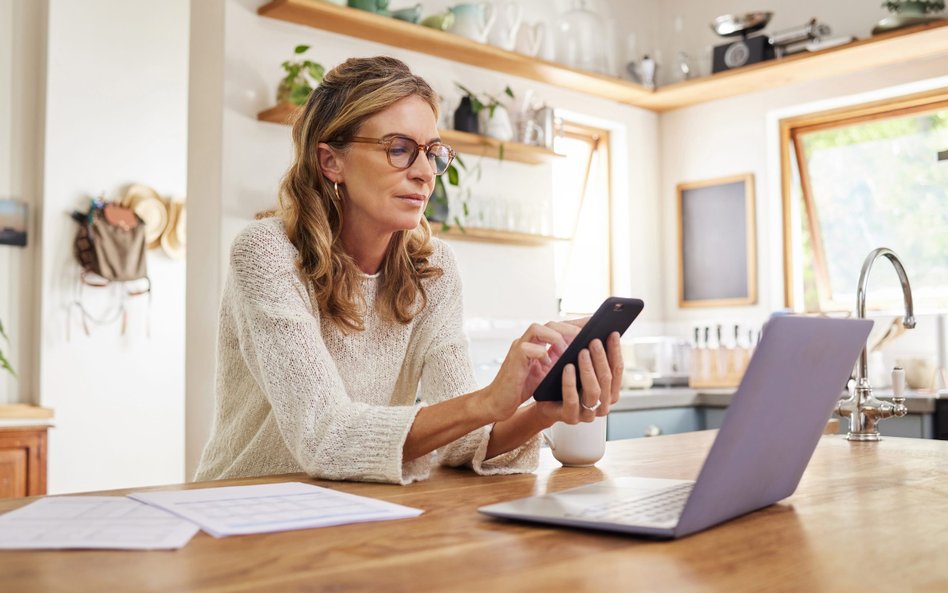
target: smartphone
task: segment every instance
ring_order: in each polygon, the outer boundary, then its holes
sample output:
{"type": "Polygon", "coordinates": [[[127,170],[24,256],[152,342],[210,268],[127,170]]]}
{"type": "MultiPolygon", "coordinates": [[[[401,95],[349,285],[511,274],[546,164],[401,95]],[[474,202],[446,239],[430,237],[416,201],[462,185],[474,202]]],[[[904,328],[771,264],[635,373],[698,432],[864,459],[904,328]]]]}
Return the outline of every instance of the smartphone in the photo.
{"type": "Polygon", "coordinates": [[[616,330],[621,336],[645,307],[641,299],[610,297],[605,300],[576,336],[537,387],[532,397],[538,401],[562,401],[562,375],[566,364],[573,364],[577,370],[577,387],[581,394],[581,387],[578,375],[578,356],[581,350],[588,347],[595,338],[601,340],[604,346],[609,335],[616,330]]]}

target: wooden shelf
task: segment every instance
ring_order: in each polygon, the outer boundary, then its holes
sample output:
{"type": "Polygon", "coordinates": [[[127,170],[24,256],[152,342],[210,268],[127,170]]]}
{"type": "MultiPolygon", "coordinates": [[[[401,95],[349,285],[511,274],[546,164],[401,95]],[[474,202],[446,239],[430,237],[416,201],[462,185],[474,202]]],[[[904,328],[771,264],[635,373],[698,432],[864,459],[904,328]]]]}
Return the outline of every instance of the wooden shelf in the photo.
{"type": "Polygon", "coordinates": [[[806,81],[836,76],[894,63],[948,54],[948,19],[892,32],[820,51],[804,53],[666,86],[654,90],[617,78],[584,71],[472,41],[466,38],[359,10],[314,0],[273,0],[257,10],[261,15],[468,64],[660,112],[747,93],[806,81]]]}
{"type": "Polygon", "coordinates": [[[446,231],[441,223],[430,222],[430,225],[434,234],[443,238],[479,242],[514,245],[531,246],[543,245],[555,241],[568,240],[557,237],[518,232],[488,229],[466,226],[463,231],[454,224],[446,231]]]}
{"type": "Polygon", "coordinates": [[[665,111],[752,92],[814,80],[833,77],[896,63],[948,54],[948,19],[904,29],[814,52],[806,52],[692,80],[660,87],[653,95],[639,102],[639,106],[658,111],[665,111]]]}
{"type": "MultiPolygon", "coordinates": [[[[504,142],[488,137],[455,130],[441,129],[439,133],[443,141],[451,146],[461,153],[479,155],[494,158],[499,158],[501,144],[504,148],[502,159],[529,164],[540,164],[564,156],[542,147],[529,145],[513,142],[504,142]]],[[[268,109],[258,114],[258,120],[287,125],[291,125],[297,115],[299,108],[292,104],[284,103],[268,109]]]]}
{"type": "Polygon", "coordinates": [[[0,406],[0,419],[51,419],[53,416],[53,409],[26,404],[6,404],[0,406]]]}

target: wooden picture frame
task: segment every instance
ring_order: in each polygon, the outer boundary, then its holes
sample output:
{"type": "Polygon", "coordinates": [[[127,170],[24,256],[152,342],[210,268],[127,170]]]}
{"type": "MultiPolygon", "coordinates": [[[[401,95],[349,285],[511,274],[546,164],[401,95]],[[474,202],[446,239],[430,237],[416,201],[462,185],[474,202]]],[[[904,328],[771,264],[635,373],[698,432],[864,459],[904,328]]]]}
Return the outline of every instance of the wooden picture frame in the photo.
{"type": "Polygon", "coordinates": [[[679,184],[677,190],[679,274],[679,308],[752,305],[757,302],[755,190],[753,173],[679,184]]]}

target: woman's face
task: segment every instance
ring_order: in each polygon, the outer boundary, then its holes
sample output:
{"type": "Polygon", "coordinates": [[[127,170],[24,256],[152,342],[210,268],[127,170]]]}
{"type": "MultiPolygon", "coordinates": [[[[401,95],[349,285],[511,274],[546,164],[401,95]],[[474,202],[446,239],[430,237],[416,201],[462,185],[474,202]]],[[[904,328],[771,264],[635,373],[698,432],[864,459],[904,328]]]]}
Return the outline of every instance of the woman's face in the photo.
{"type": "MultiPolygon", "coordinates": [[[[434,189],[435,175],[431,164],[422,150],[409,168],[400,170],[389,163],[384,144],[352,142],[340,158],[344,212],[344,225],[360,227],[357,234],[370,233],[387,234],[416,227],[424,211],[428,198],[434,189]]],[[[384,139],[396,135],[412,139],[420,145],[429,144],[439,139],[436,118],[430,105],[420,97],[412,96],[403,99],[365,121],[355,135],[362,138],[384,139]]]]}

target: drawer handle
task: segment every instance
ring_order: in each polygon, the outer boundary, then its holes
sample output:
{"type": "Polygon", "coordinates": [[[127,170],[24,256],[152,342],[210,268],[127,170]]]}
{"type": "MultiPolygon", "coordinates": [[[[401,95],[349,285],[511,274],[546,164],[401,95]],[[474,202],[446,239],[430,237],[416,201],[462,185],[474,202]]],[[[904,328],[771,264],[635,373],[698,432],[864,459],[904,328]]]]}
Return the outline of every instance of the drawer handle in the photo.
{"type": "Polygon", "coordinates": [[[650,424],[645,430],[643,437],[651,437],[660,436],[662,433],[662,429],[658,426],[654,424],[650,424]]]}

